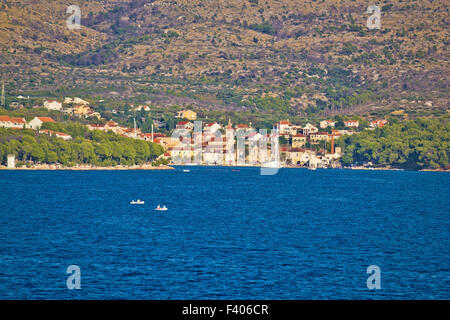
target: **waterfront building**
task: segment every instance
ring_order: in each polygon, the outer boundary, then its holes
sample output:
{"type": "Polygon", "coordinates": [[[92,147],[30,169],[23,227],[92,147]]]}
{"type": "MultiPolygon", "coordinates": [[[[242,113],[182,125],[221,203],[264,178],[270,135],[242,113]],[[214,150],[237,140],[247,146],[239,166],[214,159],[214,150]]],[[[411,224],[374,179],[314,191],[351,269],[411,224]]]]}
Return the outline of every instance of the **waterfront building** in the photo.
{"type": "Polygon", "coordinates": [[[8,154],[7,157],[7,168],[15,168],[15,155],[13,154],[8,154]]]}

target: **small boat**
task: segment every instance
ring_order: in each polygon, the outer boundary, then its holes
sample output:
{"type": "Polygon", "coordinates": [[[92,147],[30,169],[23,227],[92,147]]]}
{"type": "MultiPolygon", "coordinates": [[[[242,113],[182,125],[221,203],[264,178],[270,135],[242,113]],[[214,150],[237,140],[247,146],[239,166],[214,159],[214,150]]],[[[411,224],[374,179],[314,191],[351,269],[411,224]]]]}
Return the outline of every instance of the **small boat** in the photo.
{"type": "Polygon", "coordinates": [[[146,202],[139,199],[135,200],[137,201],[133,200],[129,203],[132,204],[143,204],[146,202]]]}
{"type": "Polygon", "coordinates": [[[183,172],[189,172],[191,171],[187,169],[183,169],[183,172]]]}
{"type": "Polygon", "coordinates": [[[154,209],[157,211],[167,211],[168,209],[165,205],[162,207],[159,205],[154,209]]]}
{"type": "Polygon", "coordinates": [[[318,168],[314,166],[309,166],[308,169],[311,170],[315,170],[318,168]]]}

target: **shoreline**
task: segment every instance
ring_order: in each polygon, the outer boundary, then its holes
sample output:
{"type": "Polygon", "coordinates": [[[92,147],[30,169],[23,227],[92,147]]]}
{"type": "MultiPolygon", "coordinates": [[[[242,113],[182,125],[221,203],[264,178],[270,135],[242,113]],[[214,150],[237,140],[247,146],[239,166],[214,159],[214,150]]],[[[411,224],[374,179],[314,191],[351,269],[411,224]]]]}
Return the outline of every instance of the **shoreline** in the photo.
{"type": "Polygon", "coordinates": [[[154,166],[150,165],[146,164],[147,165],[123,166],[111,166],[107,167],[87,166],[75,166],[71,167],[52,165],[38,165],[30,167],[24,167],[8,168],[4,166],[0,166],[0,170],[50,170],[59,171],[57,170],[66,171],[77,171],[106,170],[110,170],[108,171],[115,170],[174,170],[176,169],[168,165],[154,166]]]}
{"type": "MultiPolygon", "coordinates": [[[[251,164],[237,165],[229,165],[225,164],[221,165],[199,164],[176,164],[153,166],[149,164],[144,165],[126,166],[111,166],[107,167],[87,166],[78,166],[68,167],[57,165],[36,165],[29,167],[24,167],[8,168],[5,166],[0,166],[0,170],[22,170],[26,171],[29,170],[52,170],[56,171],[60,170],[69,171],[99,171],[103,170],[107,171],[122,170],[176,170],[175,166],[186,167],[204,166],[209,167],[232,167],[230,168],[263,167],[260,165],[251,164]]],[[[400,171],[423,172],[450,172],[450,170],[440,169],[431,169],[411,170],[388,167],[356,167],[316,168],[319,169],[342,169],[346,170],[385,171],[400,171]]],[[[308,167],[302,166],[283,166],[278,169],[308,169],[308,167]]]]}
{"type": "MultiPolygon", "coordinates": [[[[421,172],[450,172],[450,170],[442,169],[431,169],[411,170],[398,168],[386,167],[364,167],[353,167],[334,167],[316,168],[319,169],[333,169],[356,170],[365,170],[370,171],[374,170],[379,171],[398,171],[421,172]]],[[[239,167],[243,168],[248,167],[261,167],[263,166],[254,164],[234,165],[230,165],[224,164],[220,165],[200,164],[169,164],[173,166],[188,167],[200,166],[217,167],[239,167]]],[[[278,169],[308,169],[308,166],[294,166],[282,166],[278,169]]]]}

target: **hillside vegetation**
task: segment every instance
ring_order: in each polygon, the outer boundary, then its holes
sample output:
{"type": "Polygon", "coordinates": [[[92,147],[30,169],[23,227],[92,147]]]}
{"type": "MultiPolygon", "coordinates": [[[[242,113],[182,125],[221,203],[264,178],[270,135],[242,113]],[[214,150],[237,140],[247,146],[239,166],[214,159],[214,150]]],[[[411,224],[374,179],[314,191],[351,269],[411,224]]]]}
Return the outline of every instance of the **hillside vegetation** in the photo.
{"type": "Polygon", "coordinates": [[[338,1],[324,0],[310,1],[274,0],[214,0],[132,1],[106,0],[78,1],[81,8],[81,30],[69,30],[66,25],[68,1],[17,1],[3,1],[0,5],[0,69],[8,91],[35,93],[44,89],[58,97],[75,92],[89,96],[150,102],[163,108],[173,105],[190,105],[198,110],[229,110],[294,117],[307,117],[403,110],[407,112],[423,112],[434,115],[446,114],[448,107],[448,0],[429,1],[397,0],[379,2],[381,12],[381,30],[370,30],[365,26],[369,16],[366,2],[347,0],[338,1]]]}
{"type": "Polygon", "coordinates": [[[42,126],[44,128],[70,134],[74,140],[64,141],[63,139],[43,133],[39,133],[31,129],[17,130],[0,128],[0,164],[6,164],[6,158],[8,154],[15,154],[20,162],[16,166],[32,161],[36,163],[59,163],[68,166],[72,166],[76,164],[90,164],[98,166],[106,166],[125,165],[129,166],[150,162],[163,153],[163,149],[160,145],[153,143],[120,136],[111,132],[89,131],[86,126],[73,123],[64,124],[46,123],[42,126]]]}
{"type": "Polygon", "coordinates": [[[343,165],[359,164],[366,162],[371,162],[376,166],[389,166],[413,170],[424,169],[448,169],[450,156],[450,128],[449,117],[442,119],[425,119],[421,118],[414,121],[406,121],[394,123],[372,131],[367,131],[354,135],[341,138],[339,142],[345,151],[342,159],[343,165]]]}

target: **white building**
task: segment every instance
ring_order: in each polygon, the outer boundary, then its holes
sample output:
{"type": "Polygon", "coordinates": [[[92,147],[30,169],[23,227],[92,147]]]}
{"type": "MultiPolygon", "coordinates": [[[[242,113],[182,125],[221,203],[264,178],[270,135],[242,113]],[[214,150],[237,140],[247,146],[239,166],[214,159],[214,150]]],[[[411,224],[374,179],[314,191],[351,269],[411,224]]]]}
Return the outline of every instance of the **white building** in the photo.
{"type": "Polygon", "coordinates": [[[89,105],[89,102],[86,101],[77,97],[76,96],[73,100],[74,105],[75,104],[84,105],[89,105]]]}
{"type": "Polygon", "coordinates": [[[151,110],[150,107],[149,107],[145,105],[140,105],[134,108],[135,111],[139,111],[143,110],[148,112],[149,111],[151,110]]]}
{"type": "Polygon", "coordinates": [[[320,128],[335,127],[336,122],[331,120],[324,120],[320,122],[320,128]]]}
{"type": "Polygon", "coordinates": [[[62,103],[58,101],[51,100],[48,100],[44,101],[44,107],[49,110],[53,110],[60,111],[62,108],[62,103]]]}
{"type": "Polygon", "coordinates": [[[41,128],[42,124],[47,122],[56,123],[52,118],[48,117],[35,117],[35,118],[31,120],[28,124],[28,127],[34,129],[34,130],[38,130],[41,128]]]}
{"type": "Polygon", "coordinates": [[[9,128],[14,128],[23,129],[25,126],[26,128],[26,122],[24,118],[11,118],[8,116],[0,116],[0,127],[9,128]]]}
{"type": "Polygon", "coordinates": [[[205,124],[204,131],[206,133],[213,133],[220,129],[222,129],[222,126],[216,122],[212,123],[209,123],[205,124]]]}
{"type": "Polygon", "coordinates": [[[13,154],[8,154],[7,157],[7,168],[15,168],[15,155],[13,154]]]}
{"type": "Polygon", "coordinates": [[[275,125],[275,129],[281,134],[292,134],[292,123],[289,122],[289,120],[283,120],[285,121],[281,121],[275,125]]]}
{"type": "Polygon", "coordinates": [[[348,121],[344,121],[345,128],[346,127],[359,127],[359,121],[355,120],[346,120],[348,121]]]}
{"type": "Polygon", "coordinates": [[[45,133],[51,136],[55,136],[61,138],[66,141],[71,140],[72,138],[69,134],[58,132],[50,130],[44,129],[45,130],[40,130],[39,133],[45,133]]]}
{"type": "Polygon", "coordinates": [[[176,124],[176,129],[182,130],[186,130],[190,131],[193,130],[194,126],[195,125],[191,122],[187,121],[181,121],[176,124]]]}
{"type": "Polygon", "coordinates": [[[307,123],[307,124],[304,128],[303,126],[303,130],[302,130],[304,135],[308,135],[313,133],[317,133],[318,132],[318,128],[309,123],[307,123]]]}

